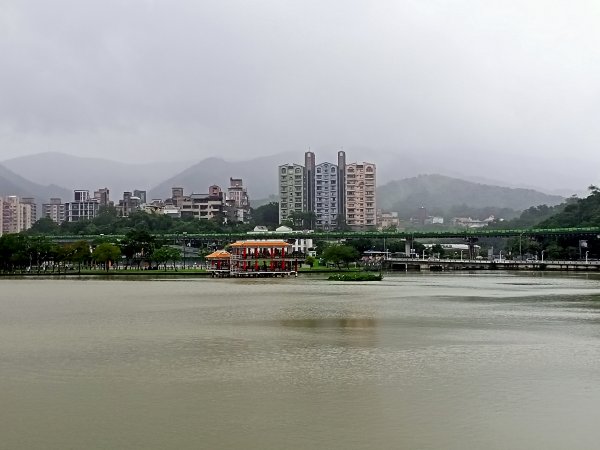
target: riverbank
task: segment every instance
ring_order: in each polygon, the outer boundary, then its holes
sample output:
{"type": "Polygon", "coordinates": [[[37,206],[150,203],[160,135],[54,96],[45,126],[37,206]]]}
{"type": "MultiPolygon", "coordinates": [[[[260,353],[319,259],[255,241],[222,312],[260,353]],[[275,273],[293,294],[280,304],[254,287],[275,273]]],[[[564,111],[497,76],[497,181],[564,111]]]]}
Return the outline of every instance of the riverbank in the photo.
{"type": "MultiPolygon", "coordinates": [[[[199,269],[157,270],[115,269],[110,271],[102,270],[72,270],[60,272],[24,272],[0,273],[0,277],[7,277],[11,278],[18,277],[36,278],[41,277],[45,278],[60,277],[105,277],[109,276],[122,277],[170,277],[174,276],[191,277],[212,277],[212,272],[203,269],[199,269]]],[[[331,274],[360,273],[363,271],[359,268],[342,269],[317,267],[313,269],[309,268],[302,268],[298,270],[298,274],[331,274]]]]}

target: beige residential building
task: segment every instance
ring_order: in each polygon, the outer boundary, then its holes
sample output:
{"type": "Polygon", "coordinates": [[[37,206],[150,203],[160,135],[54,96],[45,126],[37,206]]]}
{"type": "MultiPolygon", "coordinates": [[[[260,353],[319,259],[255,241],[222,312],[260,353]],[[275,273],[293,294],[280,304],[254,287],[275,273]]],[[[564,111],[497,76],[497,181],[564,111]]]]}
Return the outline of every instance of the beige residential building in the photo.
{"type": "MultiPolygon", "coordinates": [[[[225,196],[220,187],[216,185],[209,186],[208,194],[200,194],[192,193],[188,195],[183,195],[183,191],[181,191],[181,196],[173,197],[172,204],[176,206],[179,212],[181,218],[190,217],[197,219],[207,220],[220,217],[223,218],[225,205],[225,196]]],[[[173,188],[173,192],[179,194],[178,188],[173,188]]],[[[165,209],[164,213],[168,214],[165,209]]]]}
{"type": "Polygon", "coordinates": [[[50,219],[59,225],[63,223],[65,219],[65,205],[60,198],[51,198],[50,203],[46,203],[42,204],[42,217],[46,217],[50,219]]]}
{"type": "Polygon", "coordinates": [[[23,203],[18,196],[6,196],[1,203],[2,208],[1,219],[0,234],[17,233],[31,228],[32,224],[32,207],[30,203],[23,203]]]}
{"type": "Polygon", "coordinates": [[[346,224],[352,229],[366,229],[375,228],[377,224],[376,205],[376,165],[372,163],[364,162],[347,164],[345,174],[346,196],[345,200],[346,218],[346,224]]]}

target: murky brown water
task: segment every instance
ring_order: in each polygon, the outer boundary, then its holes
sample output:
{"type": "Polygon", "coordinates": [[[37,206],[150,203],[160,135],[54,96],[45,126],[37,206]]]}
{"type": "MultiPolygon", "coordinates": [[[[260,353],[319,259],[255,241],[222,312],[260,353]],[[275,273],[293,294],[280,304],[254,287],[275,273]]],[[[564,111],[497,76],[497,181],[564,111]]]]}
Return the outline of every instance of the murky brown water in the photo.
{"type": "Polygon", "coordinates": [[[406,449],[597,449],[600,441],[600,279],[586,276],[529,276],[522,274],[392,275],[380,283],[347,284],[307,278],[251,281],[219,280],[127,281],[78,280],[0,280],[0,449],[406,449]]]}

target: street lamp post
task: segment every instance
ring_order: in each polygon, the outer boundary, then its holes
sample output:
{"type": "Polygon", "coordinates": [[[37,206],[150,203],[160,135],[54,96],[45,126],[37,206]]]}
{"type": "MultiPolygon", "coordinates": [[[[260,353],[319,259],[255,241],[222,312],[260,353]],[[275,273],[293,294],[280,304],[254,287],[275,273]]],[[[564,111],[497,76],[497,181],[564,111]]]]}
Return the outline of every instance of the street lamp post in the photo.
{"type": "Polygon", "coordinates": [[[186,260],[185,262],[186,256],[186,237],[187,233],[185,230],[183,233],[183,268],[185,271],[186,265],[186,260]]]}
{"type": "Polygon", "coordinates": [[[585,261],[587,265],[588,262],[588,257],[589,251],[586,251],[585,254],[585,261]]]}
{"type": "Polygon", "coordinates": [[[502,250],[500,250],[499,253],[499,261],[502,261],[502,250]]]}
{"type": "Polygon", "coordinates": [[[521,261],[522,259],[522,232],[519,236],[519,255],[521,261]]]}
{"type": "Polygon", "coordinates": [[[541,253],[541,261],[543,264],[544,260],[544,254],[545,250],[542,250],[541,253]]]}

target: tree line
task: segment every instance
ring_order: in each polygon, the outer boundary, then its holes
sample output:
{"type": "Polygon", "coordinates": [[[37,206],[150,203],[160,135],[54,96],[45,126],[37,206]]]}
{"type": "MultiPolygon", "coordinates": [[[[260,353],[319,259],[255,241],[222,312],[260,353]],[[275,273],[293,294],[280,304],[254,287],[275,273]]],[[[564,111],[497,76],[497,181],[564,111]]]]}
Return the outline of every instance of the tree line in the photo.
{"type": "Polygon", "coordinates": [[[68,244],[59,244],[54,242],[46,236],[23,234],[7,234],[0,237],[0,272],[5,273],[23,273],[27,272],[48,273],[63,273],[69,270],[76,270],[80,272],[82,268],[100,267],[106,271],[113,267],[134,268],[138,269],[162,265],[166,271],[169,262],[173,265],[181,259],[181,249],[170,246],[159,238],[143,230],[131,230],[126,234],[125,238],[118,242],[109,242],[99,238],[93,243],[83,240],[68,244]]]}

